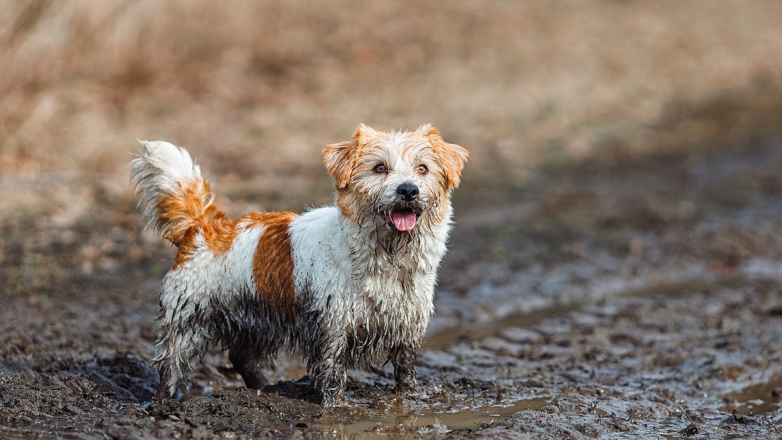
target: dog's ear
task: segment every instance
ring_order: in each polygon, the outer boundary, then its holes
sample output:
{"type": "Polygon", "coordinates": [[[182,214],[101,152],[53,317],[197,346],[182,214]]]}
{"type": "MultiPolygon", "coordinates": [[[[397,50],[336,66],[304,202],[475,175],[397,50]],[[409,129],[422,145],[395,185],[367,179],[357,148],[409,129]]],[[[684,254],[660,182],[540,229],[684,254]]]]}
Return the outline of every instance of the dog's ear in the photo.
{"type": "Polygon", "coordinates": [[[430,124],[425,124],[417,130],[427,138],[432,146],[435,153],[438,157],[445,176],[447,185],[451,188],[455,188],[459,186],[462,171],[469,155],[468,151],[464,148],[458,145],[445,142],[437,129],[430,124]]]}
{"type": "Polygon", "coordinates": [[[370,139],[375,137],[377,133],[374,129],[362,123],[357,128],[351,140],[334,144],[326,145],[323,152],[324,160],[325,165],[330,175],[334,178],[337,189],[346,189],[356,165],[359,151],[368,143],[370,139]]]}

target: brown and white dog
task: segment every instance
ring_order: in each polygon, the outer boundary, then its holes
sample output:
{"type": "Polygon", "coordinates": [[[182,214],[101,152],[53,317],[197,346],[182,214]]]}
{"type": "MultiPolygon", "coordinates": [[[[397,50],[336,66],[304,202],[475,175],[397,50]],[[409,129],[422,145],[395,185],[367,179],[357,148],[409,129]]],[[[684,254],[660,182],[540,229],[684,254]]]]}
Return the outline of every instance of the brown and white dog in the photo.
{"type": "Polygon", "coordinates": [[[412,132],[380,132],[361,124],[350,141],[325,146],[325,165],[335,181],[337,203],[298,215],[288,212],[253,213],[231,220],[213,203],[214,197],[207,182],[186,150],[164,141],[141,141],[144,150],[132,163],[132,178],[150,225],[179,248],[174,265],[164,278],[160,300],[162,313],[154,360],[162,378],[157,398],[173,396],[193,358],[217,343],[229,348],[229,358],[249,388],[259,389],[268,384],[261,367],[270,366],[283,346],[302,352],[315,388],[325,406],[339,405],[344,395],[347,366],[388,358],[393,363],[398,392],[416,387],[416,376],[413,363],[432,312],[437,269],[444,254],[452,216],[450,193],[458,184],[468,153],[463,147],[445,142],[435,128],[427,124],[412,132]]]}

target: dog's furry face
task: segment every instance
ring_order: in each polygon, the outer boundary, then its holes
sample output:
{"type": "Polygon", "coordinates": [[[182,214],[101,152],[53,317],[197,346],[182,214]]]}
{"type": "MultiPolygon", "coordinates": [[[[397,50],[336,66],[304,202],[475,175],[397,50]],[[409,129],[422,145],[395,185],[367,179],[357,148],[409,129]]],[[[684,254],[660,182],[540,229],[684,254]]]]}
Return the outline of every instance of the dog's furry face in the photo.
{"type": "Polygon", "coordinates": [[[356,222],[362,226],[373,226],[378,230],[379,236],[398,237],[400,233],[415,237],[419,230],[428,228],[442,221],[447,215],[450,191],[459,185],[461,172],[468,155],[465,149],[457,145],[446,143],[435,128],[428,124],[412,132],[379,132],[363,124],[358,127],[351,141],[328,145],[324,151],[324,158],[327,169],[334,178],[337,191],[337,204],[343,216],[356,222]]]}

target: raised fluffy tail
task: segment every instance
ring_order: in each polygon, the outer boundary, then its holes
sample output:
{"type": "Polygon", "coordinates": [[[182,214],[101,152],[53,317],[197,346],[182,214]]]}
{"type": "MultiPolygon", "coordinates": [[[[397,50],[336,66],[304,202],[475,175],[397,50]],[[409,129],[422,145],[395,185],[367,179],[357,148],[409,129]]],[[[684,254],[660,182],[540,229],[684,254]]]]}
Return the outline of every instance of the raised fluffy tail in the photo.
{"type": "Polygon", "coordinates": [[[200,169],[185,149],[164,141],[147,141],[139,140],[143,147],[141,155],[132,161],[131,179],[136,187],[136,193],[141,195],[139,205],[143,207],[144,216],[148,218],[147,228],[153,226],[160,236],[171,241],[174,245],[179,245],[186,233],[191,227],[204,226],[220,211],[213,203],[214,197],[210,190],[209,183],[202,177],[200,169]]]}

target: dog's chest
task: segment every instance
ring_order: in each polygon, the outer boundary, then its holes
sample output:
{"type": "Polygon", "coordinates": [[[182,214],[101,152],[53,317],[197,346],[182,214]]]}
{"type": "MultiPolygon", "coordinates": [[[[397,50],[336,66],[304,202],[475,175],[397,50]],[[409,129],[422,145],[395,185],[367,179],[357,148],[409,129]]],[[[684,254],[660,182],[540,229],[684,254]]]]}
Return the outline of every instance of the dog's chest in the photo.
{"type": "Polygon", "coordinates": [[[360,278],[353,277],[352,287],[343,298],[344,313],[340,314],[345,331],[358,343],[381,340],[385,343],[419,337],[425,329],[432,311],[433,276],[429,276],[421,269],[404,272],[392,267],[384,270],[373,271],[360,278]]]}
{"type": "Polygon", "coordinates": [[[299,294],[321,318],[321,323],[332,329],[354,333],[364,339],[380,334],[382,339],[391,334],[395,335],[406,332],[422,333],[433,310],[432,299],[437,267],[444,251],[445,233],[439,233],[423,240],[415,240],[403,248],[402,252],[392,256],[384,253],[371,229],[358,227],[340,219],[337,209],[329,207],[311,211],[292,223],[291,232],[295,265],[295,278],[299,294]]]}

